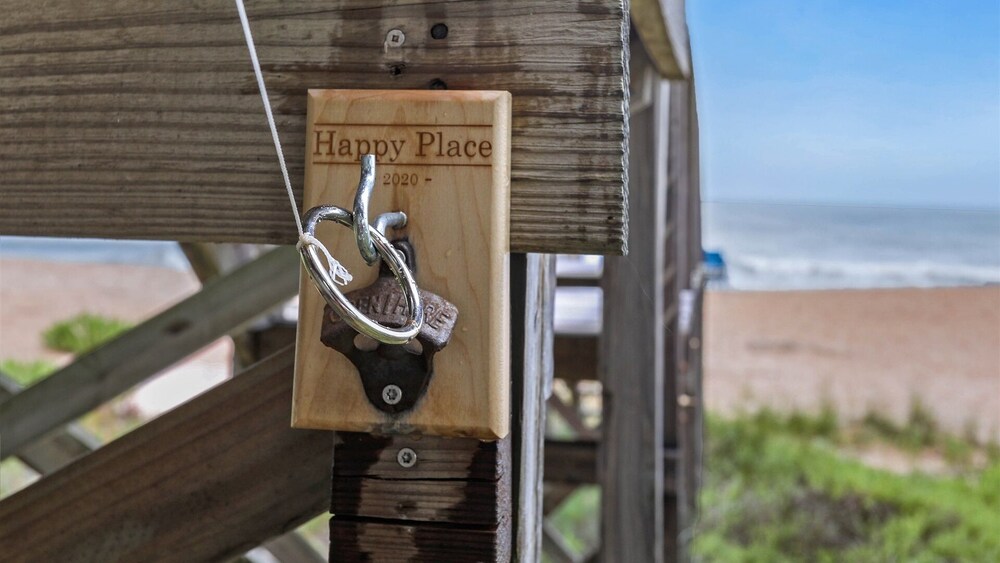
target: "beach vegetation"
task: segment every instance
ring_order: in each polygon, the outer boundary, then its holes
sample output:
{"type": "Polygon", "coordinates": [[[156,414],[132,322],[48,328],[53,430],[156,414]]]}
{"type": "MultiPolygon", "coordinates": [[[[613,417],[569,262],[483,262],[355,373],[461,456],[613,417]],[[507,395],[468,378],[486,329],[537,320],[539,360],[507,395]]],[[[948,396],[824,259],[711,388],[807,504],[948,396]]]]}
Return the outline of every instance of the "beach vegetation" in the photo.
{"type": "MultiPolygon", "coordinates": [[[[822,407],[817,414],[781,413],[766,409],[729,418],[709,416],[706,421],[706,444],[699,520],[695,527],[691,549],[694,561],[719,562],[846,561],[947,561],[1000,562],[1000,452],[995,444],[976,443],[974,436],[956,437],[943,432],[925,407],[915,402],[903,424],[873,412],[857,423],[841,421],[832,407],[822,407]],[[860,452],[873,450],[894,453],[892,460],[904,459],[903,466],[882,468],[868,465],[860,452]],[[943,460],[934,473],[918,471],[918,460],[931,457],[943,460]]],[[[599,547],[600,488],[595,484],[578,488],[547,516],[547,525],[558,531],[563,546],[583,559],[599,547]]]]}
{"type": "Polygon", "coordinates": [[[22,387],[27,387],[49,375],[57,368],[56,364],[45,360],[29,361],[23,361],[11,359],[6,359],[0,362],[0,372],[14,381],[22,387]]]}
{"type": "Polygon", "coordinates": [[[46,346],[54,350],[76,354],[81,354],[99,346],[131,328],[131,324],[121,320],[88,313],[82,313],[69,319],[54,324],[43,332],[43,338],[46,346]]]}
{"type": "MultiPolygon", "coordinates": [[[[733,421],[709,416],[707,423],[706,476],[701,498],[701,518],[695,535],[694,554],[705,561],[1000,561],[1000,471],[1000,460],[990,454],[984,467],[946,475],[931,475],[917,472],[901,473],[870,467],[843,452],[859,435],[845,429],[830,433],[824,422],[803,423],[808,415],[780,415],[768,410],[733,421]]],[[[866,437],[912,452],[919,443],[926,448],[965,448],[959,463],[983,447],[954,438],[943,439],[932,419],[915,408],[907,425],[893,425],[877,417],[864,421],[861,427],[877,428],[880,433],[866,437]]]]}

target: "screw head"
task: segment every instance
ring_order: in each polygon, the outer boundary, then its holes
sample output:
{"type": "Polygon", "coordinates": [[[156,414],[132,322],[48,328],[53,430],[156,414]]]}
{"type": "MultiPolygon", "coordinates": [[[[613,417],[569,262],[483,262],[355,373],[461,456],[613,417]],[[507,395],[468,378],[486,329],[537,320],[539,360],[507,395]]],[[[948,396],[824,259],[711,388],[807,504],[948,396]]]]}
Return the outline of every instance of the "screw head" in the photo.
{"type": "Polygon", "coordinates": [[[401,30],[397,29],[392,29],[387,33],[385,41],[385,45],[388,47],[398,47],[402,46],[405,41],[405,34],[401,30]]]}
{"type": "Polygon", "coordinates": [[[406,447],[399,450],[397,454],[397,461],[401,467],[408,468],[414,466],[417,460],[417,454],[413,449],[406,447]]]}
{"type": "Polygon", "coordinates": [[[382,397],[384,402],[390,405],[394,405],[400,402],[402,398],[402,391],[397,385],[391,384],[384,387],[382,391],[382,397]]]}

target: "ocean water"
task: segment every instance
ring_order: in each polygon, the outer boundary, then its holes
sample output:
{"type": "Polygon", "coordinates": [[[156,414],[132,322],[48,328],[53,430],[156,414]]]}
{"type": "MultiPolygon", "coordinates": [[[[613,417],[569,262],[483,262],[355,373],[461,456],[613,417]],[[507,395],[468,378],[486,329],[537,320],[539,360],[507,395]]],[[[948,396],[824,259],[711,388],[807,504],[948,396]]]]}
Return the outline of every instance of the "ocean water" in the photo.
{"type": "Polygon", "coordinates": [[[705,249],[721,251],[727,264],[728,280],[717,286],[735,289],[801,289],[963,286],[976,286],[1000,283],[1000,211],[987,211],[742,203],[705,203],[703,207],[703,245],[705,249]]]}
{"type": "MultiPolygon", "coordinates": [[[[712,285],[717,288],[759,290],[895,287],[974,286],[1000,283],[1000,212],[876,207],[827,206],[713,202],[703,204],[703,242],[705,249],[721,251],[727,263],[728,279],[712,285]]],[[[176,242],[25,238],[0,236],[0,256],[68,261],[124,263],[186,269],[187,263],[176,242]]],[[[600,261],[579,259],[559,264],[562,270],[577,262],[594,269],[600,261]]]]}
{"type": "Polygon", "coordinates": [[[30,237],[0,236],[0,258],[14,258],[48,260],[64,262],[111,263],[166,267],[181,270],[188,269],[189,265],[178,244],[174,242],[160,241],[130,241],[94,239],[40,238],[30,237]]]}

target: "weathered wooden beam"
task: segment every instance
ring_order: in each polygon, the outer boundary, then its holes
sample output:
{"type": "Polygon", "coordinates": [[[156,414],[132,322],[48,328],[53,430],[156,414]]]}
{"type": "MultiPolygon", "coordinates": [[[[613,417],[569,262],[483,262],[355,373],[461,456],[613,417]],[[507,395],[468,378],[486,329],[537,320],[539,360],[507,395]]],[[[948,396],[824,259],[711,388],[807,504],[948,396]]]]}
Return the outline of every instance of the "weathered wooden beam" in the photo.
{"type": "MultiPolygon", "coordinates": [[[[677,235],[672,251],[677,274],[673,298],[679,309],[681,294],[694,296],[693,311],[684,326],[676,319],[672,321],[676,335],[668,345],[672,346],[673,365],[668,368],[668,375],[673,375],[673,383],[665,392],[665,401],[669,401],[668,413],[674,416],[665,421],[666,445],[676,447],[682,454],[678,470],[676,501],[668,504],[676,513],[677,529],[688,529],[695,520],[699,485],[702,432],[701,424],[702,408],[700,369],[693,369],[691,343],[696,333],[700,337],[701,294],[702,282],[694,276],[701,261],[700,196],[698,181],[698,126],[693,85],[692,81],[670,81],[670,118],[668,162],[671,219],[676,223],[677,235]]],[[[666,544],[666,558],[688,559],[690,536],[678,536],[666,544]]]]}
{"type": "MultiPolygon", "coordinates": [[[[207,243],[181,243],[180,246],[196,276],[202,284],[217,278],[260,256],[261,249],[253,245],[241,245],[233,244],[223,245],[207,243]]],[[[282,563],[322,563],[326,560],[296,531],[290,531],[267,542],[262,546],[282,563]]],[[[256,353],[253,334],[242,331],[235,331],[230,335],[234,347],[233,368],[237,371],[242,370],[271,354],[261,355],[256,353]]]]}
{"type": "MultiPolygon", "coordinates": [[[[55,471],[75,460],[86,455],[99,446],[99,440],[75,424],[71,424],[53,431],[21,450],[18,457],[25,464],[40,474],[44,475],[55,471]]],[[[10,398],[22,390],[20,386],[6,375],[0,372],[0,401],[10,398]]]]}
{"type": "MultiPolygon", "coordinates": [[[[667,113],[665,85],[657,83],[653,91],[653,104],[630,118],[630,143],[635,158],[630,162],[629,173],[631,185],[629,211],[631,223],[629,256],[605,259],[603,286],[604,294],[603,330],[600,336],[599,371],[603,387],[604,407],[598,469],[602,492],[602,561],[662,561],[664,540],[664,470],[663,449],[664,383],[663,248],[666,206],[666,168],[665,164],[667,113]]],[[[633,73],[651,73],[654,69],[640,44],[632,43],[633,73]]]]}
{"type": "Polygon", "coordinates": [[[510,439],[488,443],[466,438],[390,436],[379,437],[361,433],[338,433],[334,453],[330,532],[330,561],[500,561],[508,559],[510,554],[511,482],[510,439]],[[416,461],[411,467],[402,466],[398,458],[408,448],[416,461]]]}
{"type": "Polygon", "coordinates": [[[580,559],[574,555],[571,548],[559,530],[550,522],[546,522],[543,527],[543,550],[549,560],[555,563],[579,563],[580,559]]]}
{"type": "MultiPolygon", "coordinates": [[[[199,243],[179,243],[179,245],[188,260],[190,267],[202,284],[219,277],[260,256],[259,246],[251,245],[199,243]],[[254,249],[248,253],[237,252],[242,248],[254,249]]],[[[240,331],[230,334],[234,348],[233,367],[238,370],[251,365],[263,357],[255,354],[253,343],[253,336],[247,332],[240,331]]]]}
{"type": "Polygon", "coordinates": [[[544,437],[544,404],[551,382],[554,262],[550,256],[516,254],[511,256],[511,354],[513,422],[511,436],[498,442],[482,442],[475,439],[401,435],[383,436],[355,433],[338,433],[334,452],[330,561],[509,561],[535,561],[540,559],[542,518],[542,468],[544,437]],[[404,455],[413,462],[404,464],[404,455]]]}
{"type": "MultiPolygon", "coordinates": [[[[598,462],[599,442],[592,440],[573,441],[555,440],[547,440],[545,447],[545,476],[546,484],[575,486],[599,482],[597,472],[598,462]]],[[[680,451],[674,448],[663,448],[663,472],[664,492],[669,497],[673,497],[678,489],[677,475],[681,471],[678,467],[682,459],[680,451]]],[[[687,462],[686,457],[682,461],[687,462]]]]}
{"type": "MultiPolygon", "coordinates": [[[[75,236],[217,242],[293,243],[296,237],[235,9],[231,0],[179,0],[166,5],[135,0],[81,4],[75,0],[9,0],[0,29],[0,181],[5,205],[0,206],[0,233],[40,236],[75,236]]],[[[623,0],[524,0],[516,2],[345,0],[260,0],[249,4],[249,14],[292,178],[303,177],[307,88],[505,90],[513,93],[511,246],[514,251],[621,253],[626,243],[625,187],[628,45],[628,15],[623,0]],[[386,34],[396,28],[406,35],[401,46],[387,46],[386,34]]]]}
{"type": "Polygon", "coordinates": [[[692,69],[685,10],[685,0],[631,0],[630,7],[633,25],[637,31],[655,67],[661,76],[666,79],[684,79],[691,76],[692,69]]]}
{"type": "Polygon", "coordinates": [[[514,406],[512,432],[513,447],[518,456],[513,468],[514,506],[514,561],[540,561],[542,548],[544,459],[546,402],[552,391],[556,273],[555,255],[521,254],[511,256],[512,380],[512,402],[514,406]]]}
{"type": "Polygon", "coordinates": [[[554,344],[554,376],[572,385],[581,380],[598,380],[597,372],[598,356],[597,348],[598,344],[598,339],[596,335],[590,336],[574,336],[557,335],[554,344]]]}
{"type": "Polygon", "coordinates": [[[16,453],[24,446],[48,432],[79,417],[161,370],[250,321],[261,312],[295,294],[298,289],[298,255],[293,247],[277,249],[224,277],[208,283],[202,290],[100,347],[78,358],[74,362],[13,397],[0,402],[0,431],[4,437],[0,446],[0,458],[16,453]]]}
{"type": "Polygon", "coordinates": [[[568,441],[554,440],[547,440],[545,448],[545,466],[546,482],[579,485],[597,482],[597,460],[598,442],[593,440],[568,441]]]}
{"type": "MultiPolygon", "coordinates": [[[[54,431],[23,448],[18,456],[21,461],[42,475],[50,474],[97,449],[100,445],[100,440],[75,424],[71,424],[54,431]]],[[[297,532],[291,531],[265,542],[264,547],[282,563],[321,563],[325,561],[297,532]]],[[[0,372],[0,400],[6,399],[20,391],[20,387],[6,376],[0,372]]]]}
{"type": "Polygon", "coordinates": [[[582,440],[593,439],[599,434],[599,430],[588,427],[580,416],[579,405],[572,402],[568,404],[554,394],[547,403],[548,408],[555,412],[569,427],[574,434],[576,439],[582,440]]]}
{"type": "Polygon", "coordinates": [[[229,558],[295,527],[328,508],[329,461],[333,446],[329,433],[289,428],[293,355],[289,348],[189,402],[0,502],[0,546],[23,561],[85,560],[90,561],[214,561],[229,558]]]}
{"type": "Polygon", "coordinates": [[[267,541],[262,546],[282,563],[326,563],[326,559],[315,550],[302,535],[293,531],[267,541]]]}

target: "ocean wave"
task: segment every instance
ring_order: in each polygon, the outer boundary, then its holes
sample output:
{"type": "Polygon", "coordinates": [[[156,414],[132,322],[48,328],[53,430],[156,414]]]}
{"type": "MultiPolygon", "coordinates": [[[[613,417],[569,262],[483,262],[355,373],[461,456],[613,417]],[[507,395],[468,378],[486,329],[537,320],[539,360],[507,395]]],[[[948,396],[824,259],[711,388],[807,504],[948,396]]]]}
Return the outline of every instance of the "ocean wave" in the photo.
{"type": "Polygon", "coordinates": [[[726,255],[733,286],[745,285],[758,287],[779,285],[783,287],[831,287],[906,286],[925,287],[947,285],[977,285],[1000,284],[1000,266],[977,266],[961,264],[947,264],[924,261],[900,262],[877,262],[822,260],[795,258],[777,258],[748,255],[726,255]]]}

